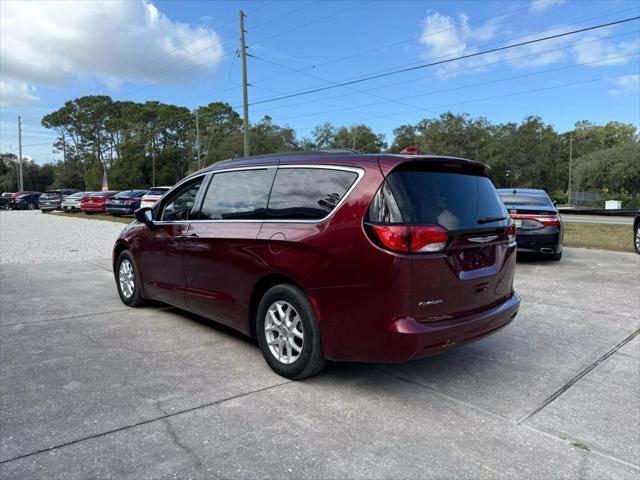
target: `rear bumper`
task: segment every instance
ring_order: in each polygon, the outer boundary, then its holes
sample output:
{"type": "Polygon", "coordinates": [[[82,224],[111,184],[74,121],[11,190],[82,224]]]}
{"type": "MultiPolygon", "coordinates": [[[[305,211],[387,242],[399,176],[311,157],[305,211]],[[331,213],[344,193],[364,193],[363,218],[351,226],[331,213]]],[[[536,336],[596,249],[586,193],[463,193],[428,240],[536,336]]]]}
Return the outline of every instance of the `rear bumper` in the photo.
{"type": "Polygon", "coordinates": [[[106,210],[107,213],[126,214],[133,214],[134,212],[138,207],[116,206],[107,206],[105,210],[106,210]]]}
{"type": "Polygon", "coordinates": [[[68,205],[62,204],[61,206],[61,210],[66,211],[80,211],[80,205],[68,205]]]}
{"type": "Polygon", "coordinates": [[[59,210],[61,208],[59,203],[53,204],[55,203],[50,203],[44,204],[40,203],[39,206],[40,210],[45,211],[59,210]]]}
{"type": "Polygon", "coordinates": [[[540,253],[542,249],[549,249],[552,251],[546,251],[542,253],[560,253],[562,250],[562,230],[555,228],[551,231],[547,231],[551,229],[545,229],[534,232],[522,232],[518,231],[516,234],[517,250],[521,252],[531,252],[540,253]]]}
{"type": "Polygon", "coordinates": [[[462,317],[428,323],[421,323],[410,317],[395,320],[389,324],[389,331],[382,333],[366,332],[366,338],[361,339],[368,347],[354,354],[336,357],[328,355],[331,360],[341,360],[371,362],[401,362],[437,354],[449,349],[479,340],[498,331],[510,323],[517,316],[521,299],[514,293],[504,302],[486,310],[462,317]]]}
{"type": "Polygon", "coordinates": [[[454,347],[470,343],[481,339],[496,332],[511,322],[517,316],[521,299],[514,293],[507,301],[486,311],[453,320],[448,320],[424,324],[408,319],[396,321],[395,326],[398,331],[389,335],[387,348],[390,355],[387,361],[402,361],[420,358],[437,354],[454,347]]]}
{"type": "Polygon", "coordinates": [[[86,212],[103,212],[106,210],[105,209],[104,205],[82,205],[80,209],[81,211],[86,212]]]}

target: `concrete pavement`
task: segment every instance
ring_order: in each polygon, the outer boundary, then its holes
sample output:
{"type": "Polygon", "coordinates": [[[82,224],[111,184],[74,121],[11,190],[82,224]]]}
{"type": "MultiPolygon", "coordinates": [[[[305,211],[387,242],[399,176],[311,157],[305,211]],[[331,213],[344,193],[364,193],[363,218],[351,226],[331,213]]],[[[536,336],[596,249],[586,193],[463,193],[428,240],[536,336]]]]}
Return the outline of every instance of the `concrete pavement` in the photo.
{"type": "Polygon", "coordinates": [[[640,255],[567,248],[560,263],[520,257],[515,285],[523,300],[520,314],[511,326],[484,340],[435,357],[404,364],[334,364],[317,377],[293,383],[270,372],[253,342],[226,328],[184,312],[159,305],[130,310],[119,301],[108,260],[0,266],[0,478],[536,478],[637,479],[640,475],[640,307],[640,255]]]}

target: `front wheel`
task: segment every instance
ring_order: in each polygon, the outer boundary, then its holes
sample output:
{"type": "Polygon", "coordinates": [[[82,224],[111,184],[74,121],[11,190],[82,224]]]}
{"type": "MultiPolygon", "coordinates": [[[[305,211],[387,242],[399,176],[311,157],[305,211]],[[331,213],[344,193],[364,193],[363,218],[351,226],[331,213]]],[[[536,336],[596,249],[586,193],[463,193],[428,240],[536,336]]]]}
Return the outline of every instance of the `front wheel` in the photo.
{"type": "Polygon", "coordinates": [[[636,226],[635,231],[634,244],[636,253],[640,254],[640,223],[636,226]]]}
{"type": "Polygon", "coordinates": [[[29,211],[30,210],[34,210],[36,207],[36,205],[32,203],[29,203],[27,207],[29,211]]]}
{"type": "Polygon", "coordinates": [[[286,284],[282,284],[273,287],[264,294],[257,309],[256,330],[259,345],[265,359],[271,368],[278,374],[284,377],[297,380],[311,376],[320,371],[326,364],[323,352],[319,324],[314,310],[307,296],[299,288],[286,284]]]}
{"type": "Polygon", "coordinates": [[[141,294],[140,282],[131,253],[127,249],[119,255],[115,268],[117,288],[119,295],[123,303],[132,307],[137,307],[143,305],[145,301],[141,294]]]}

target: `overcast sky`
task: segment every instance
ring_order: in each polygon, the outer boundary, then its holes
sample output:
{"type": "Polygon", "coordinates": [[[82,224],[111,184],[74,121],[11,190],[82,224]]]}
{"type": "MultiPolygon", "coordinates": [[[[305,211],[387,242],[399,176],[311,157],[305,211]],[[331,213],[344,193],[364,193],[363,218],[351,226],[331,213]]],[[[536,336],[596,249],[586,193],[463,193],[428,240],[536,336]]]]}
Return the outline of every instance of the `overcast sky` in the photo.
{"type": "MultiPolygon", "coordinates": [[[[106,94],[117,100],[157,100],[193,108],[214,101],[226,101],[239,109],[242,99],[240,62],[235,55],[238,44],[238,10],[246,11],[247,44],[253,57],[248,59],[250,100],[254,102],[509,44],[640,15],[640,2],[635,0],[411,1],[177,1],[115,0],[107,1],[0,1],[0,152],[17,150],[17,115],[24,116],[24,153],[41,163],[61,157],[50,149],[53,133],[39,126],[42,115],[57,109],[67,100],[84,95],[106,94]]],[[[268,114],[278,123],[292,127],[303,137],[316,125],[329,120],[337,126],[363,122],[392,139],[393,128],[447,111],[488,117],[493,122],[521,121],[526,115],[538,115],[563,132],[584,118],[600,124],[612,120],[640,124],[640,22],[636,21],[495,53],[250,107],[252,122],[268,114]]]]}

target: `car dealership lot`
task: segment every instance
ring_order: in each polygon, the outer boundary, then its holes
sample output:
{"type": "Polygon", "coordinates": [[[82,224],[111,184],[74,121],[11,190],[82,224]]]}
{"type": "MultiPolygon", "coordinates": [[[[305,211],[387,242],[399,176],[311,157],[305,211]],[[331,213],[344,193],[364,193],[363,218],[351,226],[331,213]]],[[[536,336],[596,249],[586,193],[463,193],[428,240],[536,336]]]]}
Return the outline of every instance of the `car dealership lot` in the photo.
{"type": "Polygon", "coordinates": [[[522,298],[521,312],[512,325],[483,341],[423,360],[397,365],[335,364],[317,376],[301,382],[290,382],[270,372],[254,343],[228,329],[185,312],[158,304],[134,311],[118,300],[108,254],[122,224],[42,215],[35,212],[0,212],[0,392],[0,478],[379,478],[637,478],[640,474],[640,335],[640,255],[567,248],[561,262],[545,262],[530,258],[519,259],[515,285],[522,298]],[[69,243],[68,233],[85,240],[69,243]]]}

